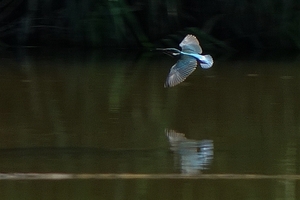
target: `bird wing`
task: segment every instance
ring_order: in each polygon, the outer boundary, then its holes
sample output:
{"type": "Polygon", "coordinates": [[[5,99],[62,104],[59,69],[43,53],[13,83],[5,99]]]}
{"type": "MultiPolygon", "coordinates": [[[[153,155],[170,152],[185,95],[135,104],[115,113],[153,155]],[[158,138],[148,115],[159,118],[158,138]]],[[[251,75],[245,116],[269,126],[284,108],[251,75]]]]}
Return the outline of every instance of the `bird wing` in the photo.
{"type": "Polygon", "coordinates": [[[202,53],[202,49],[199,43],[199,42],[195,36],[191,35],[187,35],[182,41],[179,45],[182,49],[183,52],[190,53],[197,53],[201,54],[202,53]]]}
{"type": "Polygon", "coordinates": [[[178,60],[176,64],[174,64],[170,70],[170,71],[164,86],[167,87],[172,87],[182,82],[196,69],[197,65],[197,61],[194,57],[183,55],[182,54],[179,60],[178,60]]]}
{"type": "Polygon", "coordinates": [[[173,130],[166,129],[165,131],[166,135],[169,139],[170,142],[177,142],[186,140],[185,134],[176,132],[177,131],[173,130]]]}

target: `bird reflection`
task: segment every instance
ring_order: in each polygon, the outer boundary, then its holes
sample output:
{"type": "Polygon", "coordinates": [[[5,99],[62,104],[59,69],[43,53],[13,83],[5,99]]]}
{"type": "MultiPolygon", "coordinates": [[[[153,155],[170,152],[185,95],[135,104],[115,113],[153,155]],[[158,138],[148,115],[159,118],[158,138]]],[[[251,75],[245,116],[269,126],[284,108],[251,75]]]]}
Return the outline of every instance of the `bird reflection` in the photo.
{"type": "Polygon", "coordinates": [[[213,64],[213,60],[211,56],[209,55],[201,55],[202,51],[202,49],[196,37],[192,35],[187,35],[182,41],[179,45],[182,49],[182,51],[179,50],[175,48],[157,48],[157,50],[160,50],[165,52],[173,56],[180,55],[180,59],[178,60],[176,64],[174,64],[170,70],[169,74],[166,81],[164,85],[166,87],[172,87],[182,82],[196,69],[197,65],[197,60],[203,69],[207,69],[211,67],[213,64]]]}
{"type": "Polygon", "coordinates": [[[176,164],[180,165],[181,172],[185,174],[197,174],[204,170],[208,168],[211,163],[213,159],[213,140],[195,140],[187,139],[183,133],[179,133],[173,130],[166,129],[165,132],[169,140],[170,145],[170,149],[175,153],[175,161],[177,157],[176,164]]]}

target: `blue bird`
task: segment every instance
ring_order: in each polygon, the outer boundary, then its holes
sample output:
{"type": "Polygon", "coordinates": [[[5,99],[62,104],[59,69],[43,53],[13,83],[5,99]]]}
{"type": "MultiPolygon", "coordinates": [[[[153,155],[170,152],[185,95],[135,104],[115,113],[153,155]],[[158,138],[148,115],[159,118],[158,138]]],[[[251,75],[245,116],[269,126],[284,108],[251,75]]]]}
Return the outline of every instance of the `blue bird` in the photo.
{"type": "Polygon", "coordinates": [[[197,65],[197,61],[199,61],[200,66],[204,69],[206,69],[210,68],[213,64],[213,58],[209,55],[201,55],[202,51],[202,49],[196,37],[192,35],[187,35],[182,41],[179,45],[182,49],[181,51],[175,48],[157,48],[157,50],[160,50],[165,51],[169,53],[174,56],[180,55],[180,59],[178,60],[176,64],[174,64],[170,70],[169,74],[164,85],[164,87],[172,87],[182,82],[196,69],[197,65]]]}

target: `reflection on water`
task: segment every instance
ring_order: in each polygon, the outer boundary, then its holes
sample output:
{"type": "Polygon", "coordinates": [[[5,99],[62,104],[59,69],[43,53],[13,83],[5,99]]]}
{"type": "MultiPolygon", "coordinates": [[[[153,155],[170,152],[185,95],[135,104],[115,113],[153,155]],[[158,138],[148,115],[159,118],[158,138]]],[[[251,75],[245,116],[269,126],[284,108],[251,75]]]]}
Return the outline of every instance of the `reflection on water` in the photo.
{"type": "Polygon", "coordinates": [[[48,197],[48,186],[52,184],[53,194],[49,199],[66,199],[70,193],[79,199],[92,199],[93,195],[101,199],[146,199],[145,194],[151,199],[230,199],[235,196],[239,199],[270,199],[279,198],[299,199],[300,193],[299,175],[300,117],[300,61],[296,58],[258,61],[254,60],[221,61],[217,59],[213,69],[195,71],[181,84],[173,88],[165,89],[163,83],[170,67],[176,60],[159,54],[151,53],[140,54],[134,53],[87,51],[66,50],[54,52],[46,50],[32,51],[21,50],[16,55],[12,52],[2,53],[0,67],[0,167],[1,177],[0,186],[1,196],[6,195],[7,199],[32,199],[38,191],[48,197]],[[68,178],[67,182],[43,181],[15,181],[7,180],[12,173],[25,179],[36,172],[36,178],[64,174],[68,178]],[[188,138],[169,129],[168,140],[164,132],[166,127],[184,131],[188,138]],[[92,180],[94,175],[100,179],[96,181],[92,180]],[[67,185],[71,185],[70,190],[64,190],[67,185]]]}
{"type": "Polygon", "coordinates": [[[180,166],[182,173],[187,174],[196,174],[203,170],[208,168],[211,163],[213,159],[213,140],[198,140],[200,141],[195,140],[187,139],[183,133],[179,133],[173,130],[166,129],[166,136],[168,137],[170,145],[170,149],[174,152],[175,159],[180,166]]]}

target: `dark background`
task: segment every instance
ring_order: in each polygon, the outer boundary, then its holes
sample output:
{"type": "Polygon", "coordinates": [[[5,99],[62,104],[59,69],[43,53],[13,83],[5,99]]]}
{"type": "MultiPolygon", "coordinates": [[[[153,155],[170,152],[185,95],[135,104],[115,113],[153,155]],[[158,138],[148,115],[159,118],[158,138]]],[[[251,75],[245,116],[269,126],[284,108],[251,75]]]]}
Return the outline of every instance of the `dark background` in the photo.
{"type": "Polygon", "coordinates": [[[298,0],[3,0],[0,4],[0,48],[23,46],[79,47],[94,48],[104,47],[137,49],[142,48],[152,48],[156,46],[177,46],[186,34],[193,34],[197,36],[202,44],[206,49],[218,51],[260,49],[279,49],[298,51],[300,47],[300,4],[298,0]]]}

